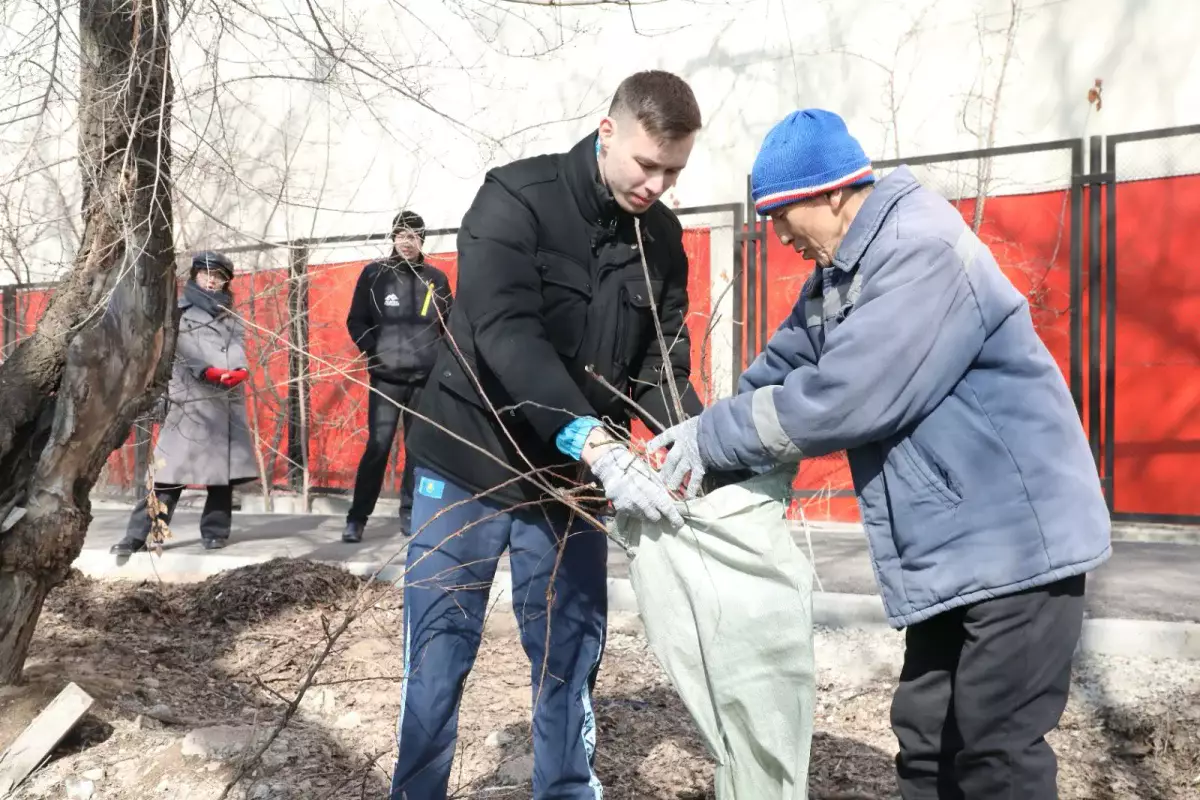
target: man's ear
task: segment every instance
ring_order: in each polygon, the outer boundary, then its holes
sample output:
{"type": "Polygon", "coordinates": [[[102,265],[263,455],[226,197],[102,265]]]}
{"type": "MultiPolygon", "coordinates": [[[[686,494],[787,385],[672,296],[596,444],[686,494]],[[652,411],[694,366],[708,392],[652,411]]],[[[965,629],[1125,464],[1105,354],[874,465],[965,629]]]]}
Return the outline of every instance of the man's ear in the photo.
{"type": "Polygon", "coordinates": [[[598,133],[600,142],[603,149],[608,149],[611,145],[612,141],[616,134],[617,128],[615,120],[606,115],[600,122],[598,128],[598,133]]]}

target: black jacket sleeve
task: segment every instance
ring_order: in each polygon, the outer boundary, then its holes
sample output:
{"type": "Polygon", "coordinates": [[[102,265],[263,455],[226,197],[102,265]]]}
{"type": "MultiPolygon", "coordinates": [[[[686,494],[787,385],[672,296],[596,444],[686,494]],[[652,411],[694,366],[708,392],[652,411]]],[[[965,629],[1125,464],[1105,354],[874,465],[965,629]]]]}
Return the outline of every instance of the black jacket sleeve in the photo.
{"type": "Polygon", "coordinates": [[[656,433],[662,430],[660,424],[670,426],[682,421],[678,418],[667,381],[667,375],[673,377],[686,418],[695,416],[703,412],[703,405],[691,382],[691,343],[687,324],[688,306],[688,260],[681,241],[682,230],[673,219],[674,227],[670,233],[674,254],[671,273],[666,280],[658,310],[658,314],[668,357],[664,359],[656,329],[632,390],[633,400],[654,418],[639,415],[650,430],[656,433]]]}
{"type": "Polygon", "coordinates": [[[455,303],[469,321],[477,355],[493,373],[518,410],[544,442],[550,445],[563,425],[580,416],[596,415],[549,340],[542,314],[541,279],[536,267],[537,237],[536,221],[525,201],[489,173],[464,218],[458,234],[458,289],[455,303]]]}
{"type": "Polygon", "coordinates": [[[360,273],[355,286],[347,319],[347,328],[350,336],[356,345],[364,354],[369,355],[374,350],[376,343],[375,329],[376,325],[373,309],[373,302],[371,288],[376,272],[374,264],[368,264],[360,273]]]}

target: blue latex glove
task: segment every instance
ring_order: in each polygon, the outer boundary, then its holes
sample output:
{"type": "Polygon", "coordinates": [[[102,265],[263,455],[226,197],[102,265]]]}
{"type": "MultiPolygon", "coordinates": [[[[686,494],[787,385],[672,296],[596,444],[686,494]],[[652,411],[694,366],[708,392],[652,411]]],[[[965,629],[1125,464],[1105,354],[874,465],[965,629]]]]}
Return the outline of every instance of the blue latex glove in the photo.
{"type": "Polygon", "coordinates": [[[660,472],[664,482],[668,489],[673,491],[679,488],[685,477],[690,473],[686,491],[684,496],[690,500],[698,496],[707,468],[701,457],[698,442],[700,417],[693,417],[668,429],[648,443],[647,448],[648,452],[653,453],[662,448],[670,448],[660,472]]]}

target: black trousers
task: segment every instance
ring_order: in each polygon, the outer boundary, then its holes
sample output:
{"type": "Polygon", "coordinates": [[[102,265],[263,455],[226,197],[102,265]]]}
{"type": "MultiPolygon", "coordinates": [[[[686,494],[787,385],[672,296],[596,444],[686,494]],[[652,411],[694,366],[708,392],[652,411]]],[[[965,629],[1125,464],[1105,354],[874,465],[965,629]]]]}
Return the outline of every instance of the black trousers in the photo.
{"type": "MultiPolygon", "coordinates": [[[[407,436],[411,415],[407,409],[415,409],[420,398],[421,384],[397,384],[371,378],[372,391],[368,394],[368,441],[357,470],[352,503],[346,519],[365,523],[373,512],[381,490],[392,446],[399,426],[407,436]]],[[[413,460],[407,457],[407,446],[401,485],[401,508],[411,511],[414,491],[413,460]]]]}
{"type": "Polygon", "coordinates": [[[1073,654],[1082,632],[1085,577],[1080,575],[1039,588],[946,612],[907,629],[905,659],[890,715],[900,749],[896,761],[901,796],[906,800],[1057,800],[1057,760],[1044,736],[1057,726],[1068,699],[1073,654]]]}
{"type": "MultiPolygon", "coordinates": [[[[230,534],[233,500],[233,485],[208,485],[206,501],[201,514],[200,527],[201,536],[205,539],[228,539],[230,534]]],[[[132,512],[127,527],[127,538],[141,542],[145,542],[151,532],[152,522],[148,512],[149,495],[139,501],[132,512]]],[[[154,483],[154,494],[160,504],[159,519],[165,524],[169,525],[185,486],[154,483]]]]}

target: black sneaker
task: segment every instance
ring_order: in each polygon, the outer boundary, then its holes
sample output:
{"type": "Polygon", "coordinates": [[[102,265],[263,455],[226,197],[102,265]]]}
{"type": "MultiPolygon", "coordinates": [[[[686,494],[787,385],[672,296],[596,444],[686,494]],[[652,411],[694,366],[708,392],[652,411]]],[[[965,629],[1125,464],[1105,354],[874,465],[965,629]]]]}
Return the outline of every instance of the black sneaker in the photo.
{"type": "Polygon", "coordinates": [[[348,521],[342,535],[342,541],[349,543],[361,543],[363,532],[365,525],[362,521],[355,520],[348,521]]]}
{"type": "Polygon", "coordinates": [[[222,538],[203,538],[203,546],[205,550],[215,550],[224,548],[227,544],[227,540],[222,538]]]}
{"type": "Polygon", "coordinates": [[[410,536],[413,534],[412,525],[412,510],[409,508],[401,508],[399,512],[399,516],[401,528],[401,532],[406,536],[410,536]]]}
{"type": "Polygon", "coordinates": [[[126,556],[147,550],[145,540],[138,540],[127,536],[110,548],[110,554],[122,556],[126,556]]]}

